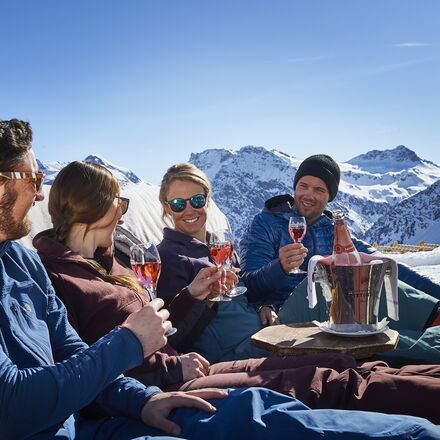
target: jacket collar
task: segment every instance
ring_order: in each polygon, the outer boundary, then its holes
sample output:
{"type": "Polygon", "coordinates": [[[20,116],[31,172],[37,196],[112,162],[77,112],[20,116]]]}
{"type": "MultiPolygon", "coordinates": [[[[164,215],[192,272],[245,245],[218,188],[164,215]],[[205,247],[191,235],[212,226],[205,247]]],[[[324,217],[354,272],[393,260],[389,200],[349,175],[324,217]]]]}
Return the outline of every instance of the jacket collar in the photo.
{"type": "MultiPolygon", "coordinates": [[[[62,243],[59,242],[53,238],[53,229],[48,229],[37,234],[34,238],[32,244],[37,250],[39,254],[43,255],[47,261],[60,261],[82,263],[87,263],[85,259],[78,253],[73,251],[62,243]]],[[[98,248],[95,253],[95,257],[107,270],[111,270],[113,263],[113,253],[112,248],[98,248]]]]}
{"type": "MultiPolygon", "coordinates": [[[[184,246],[188,246],[201,245],[206,246],[206,244],[195,238],[176,230],[172,229],[166,226],[163,231],[163,238],[183,245],[184,246]]],[[[207,231],[206,235],[207,241],[208,244],[210,234],[207,231]]]]}
{"type": "Polygon", "coordinates": [[[292,214],[297,213],[294,202],[294,198],[288,194],[280,195],[271,198],[266,201],[262,212],[267,212],[279,217],[283,218],[287,220],[292,214]]]}
{"type": "Polygon", "coordinates": [[[1,257],[8,251],[12,244],[13,243],[9,240],[5,241],[0,243],[0,257],[1,257]]]}

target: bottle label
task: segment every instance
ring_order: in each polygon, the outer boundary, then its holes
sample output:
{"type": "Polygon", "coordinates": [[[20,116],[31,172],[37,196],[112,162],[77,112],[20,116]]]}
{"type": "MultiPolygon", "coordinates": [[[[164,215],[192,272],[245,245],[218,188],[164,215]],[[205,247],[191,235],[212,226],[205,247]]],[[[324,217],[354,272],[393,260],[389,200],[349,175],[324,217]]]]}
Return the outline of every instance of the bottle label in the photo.
{"type": "Polygon", "coordinates": [[[352,242],[346,246],[344,246],[340,244],[335,244],[334,247],[334,252],[338,254],[345,253],[350,253],[356,250],[352,242]]]}

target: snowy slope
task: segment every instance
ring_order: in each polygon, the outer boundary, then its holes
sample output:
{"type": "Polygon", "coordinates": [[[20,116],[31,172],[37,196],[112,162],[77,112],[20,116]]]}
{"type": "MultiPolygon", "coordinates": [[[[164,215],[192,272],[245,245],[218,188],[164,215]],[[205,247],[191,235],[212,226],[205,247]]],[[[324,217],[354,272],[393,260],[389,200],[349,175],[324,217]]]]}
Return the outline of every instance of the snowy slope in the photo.
{"type": "Polygon", "coordinates": [[[395,241],[408,244],[416,244],[421,240],[432,243],[440,243],[440,179],[428,188],[397,204],[391,209],[387,216],[379,219],[371,228],[366,235],[367,240],[374,241],[387,245],[395,241]]]}

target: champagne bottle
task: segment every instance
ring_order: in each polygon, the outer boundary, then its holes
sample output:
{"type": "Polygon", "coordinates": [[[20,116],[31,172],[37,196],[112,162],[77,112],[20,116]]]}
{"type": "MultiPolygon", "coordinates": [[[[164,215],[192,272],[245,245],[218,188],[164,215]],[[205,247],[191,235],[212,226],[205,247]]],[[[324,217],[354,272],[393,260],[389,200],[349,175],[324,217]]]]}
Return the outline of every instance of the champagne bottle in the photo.
{"type": "Polygon", "coordinates": [[[333,259],[333,263],[338,266],[352,266],[361,264],[361,259],[359,254],[353,243],[349,233],[347,225],[344,218],[345,218],[343,211],[338,210],[333,213],[334,227],[333,259]]]}

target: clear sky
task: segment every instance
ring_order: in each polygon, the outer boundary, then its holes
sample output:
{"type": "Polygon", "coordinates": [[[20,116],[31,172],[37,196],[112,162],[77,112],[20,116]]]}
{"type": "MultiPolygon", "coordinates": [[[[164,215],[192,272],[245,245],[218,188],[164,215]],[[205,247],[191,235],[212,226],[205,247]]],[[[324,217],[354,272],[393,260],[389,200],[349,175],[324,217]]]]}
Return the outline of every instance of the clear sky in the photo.
{"type": "Polygon", "coordinates": [[[34,145],[38,157],[44,161],[84,159],[89,153],[97,153],[118,165],[128,167],[147,181],[158,183],[169,164],[189,160],[190,153],[210,148],[239,148],[248,144],[277,149],[300,158],[316,153],[329,153],[341,162],[372,149],[387,149],[402,144],[414,150],[423,158],[440,163],[440,1],[434,0],[264,0],[120,0],[0,0],[0,118],[18,117],[30,121],[35,131],[34,145]]]}

